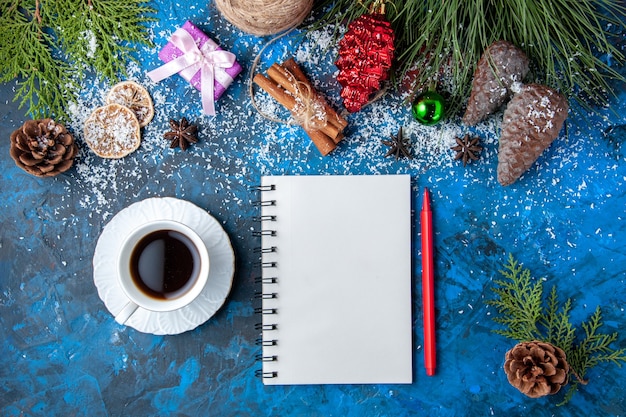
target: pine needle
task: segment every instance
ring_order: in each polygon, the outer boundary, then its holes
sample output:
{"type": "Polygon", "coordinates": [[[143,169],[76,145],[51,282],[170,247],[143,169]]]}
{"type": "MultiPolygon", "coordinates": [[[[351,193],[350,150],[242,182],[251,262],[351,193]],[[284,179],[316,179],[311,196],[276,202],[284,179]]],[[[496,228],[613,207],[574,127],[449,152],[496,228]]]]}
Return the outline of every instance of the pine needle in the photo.
{"type": "MultiPolygon", "coordinates": [[[[526,1],[510,0],[396,0],[387,4],[386,15],[395,31],[397,68],[394,72],[394,80],[397,86],[410,69],[418,70],[413,92],[418,93],[435,83],[442,94],[447,92],[450,114],[456,113],[465,103],[469,95],[474,69],[485,49],[496,40],[508,40],[523,50],[535,66],[527,81],[539,82],[555,88],[567,96],[576,100],[586,109],[607,103],[613,79],[626,83],[626,78],[614,68],[625,64],[625,55],[610,41],[624,35],[624,20],[626,16],[626,6],[616,0],[530,0],[526,1]]],[[[368,10],[373,1],[325,0],[316,6],[324,15],[311,28],[319,27],[327,23],[348,23],[368,10]]]]}

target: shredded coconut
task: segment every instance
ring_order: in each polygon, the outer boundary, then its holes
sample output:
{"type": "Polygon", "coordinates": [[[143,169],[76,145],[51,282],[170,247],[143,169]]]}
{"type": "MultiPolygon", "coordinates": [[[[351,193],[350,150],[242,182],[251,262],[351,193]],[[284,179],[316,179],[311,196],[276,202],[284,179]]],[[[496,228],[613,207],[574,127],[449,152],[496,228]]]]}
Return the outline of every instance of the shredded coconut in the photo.
{"type": "Polygon", "coordinates": [[[83,37],[88,40],[87,41],[87,52],[86,56],[89,58],[94,58],[98,47],[97,39],[95,35],[91,30],[87,30],[87,31],[82,32],[83,37]]]}
{"type": "MultiPolygon", "coordinates": [[[[141,47],[141,61],[128,66],[128,79],[145,86],[152,97],[155,113],[153,121],[141,130],[141,145],[136,151],[119,160],[101,158],[83,144],[88,140],[83,133],[85,121],[95,108],[103,105],[112,83],[101,80],[85,80],[79,100],[69,108],[71,120],[69,125],[80,148],[72,174],[84,188],[81,193],[67,189],[77,196],[79,204],[104,219],[111,216],[111,203],[121,194],[143,197],[161,195],[167,184],[176,183],[177,197],[184,198],[189,191],[179,173],[199,171],[219,184],[218,189],[202,191],[220,193],[220,188],[230,190],[245,183],[253,186],[264,174],[343,174],[357,171],[375,174],[404,173],[422,175],[436,168],[443,172],[442,177],[457,175],[453,171],[459,166],[450,147],[455,145],[455,138],[469,132],[480,137],[484,149],[479,160],[472,163],[479,166],[495,156],[501,112],[472,128],[462,125],[456,116],[434,126],[424,126],[413,119],[407,97],[392,90],[356,114],[344,114],[349,123],[344,138],[330,155],[322,157],[300,126],[269,122],[254,109],[247,94],[249,80],[246,71],[242,72],[216,103],[217,116],[213,117],[201,114],[200,93],[179,76],[175,75],[157,84],[151,81],[144,73],[162,64],[156,56],[180,21],[157,21],[150,30],[156,48],[141,47]],[[169,148],[169,142],[162,138],[170,119],[179,119],[184,116],[199,127],[199,143],[190,146],[185,152],[169,148]],[[380,142],[397,133],[401,126],[413,159],[384,158],[387,148],[380,142]]],[[[261,72],[274,62],[287,60],[293,54],[315,87],[335,109],[343,109],[333,59],[338,54],[332,39],[332,26],[303,36],[286,37],[264,51],[257,72],[261,72]]],[[[250,63],[264,44],[258,37],[242,36],[237,29],[227,27],[217,42],[235,53],[241,63],[250,63]]],[[[255,99],[263,113],[287,120],[290,113],[265,93],[255,88],[255,99]]],[[[472,176],[472,169],[463,169],[463,175],[472,176]]],[[[118,134],[125,135],[125,128],[120,124],[118,134]]],[[[194,182],[202,182],[203,178],[194,178],[194,182]]],[[[247,201],[235,201],[241,206],[247,201]]]]}

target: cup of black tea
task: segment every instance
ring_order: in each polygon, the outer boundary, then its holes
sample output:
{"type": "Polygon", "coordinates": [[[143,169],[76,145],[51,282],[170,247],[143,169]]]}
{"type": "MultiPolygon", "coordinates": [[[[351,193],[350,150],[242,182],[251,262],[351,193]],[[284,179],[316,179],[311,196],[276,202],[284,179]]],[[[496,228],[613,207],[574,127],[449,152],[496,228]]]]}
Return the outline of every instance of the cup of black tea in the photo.
{"type": "Polygon", "coordinates": [[[115,317],[117,322],[123,325],[138,308],[159,312],[173,311],[187,306],[199,295],[205,286],[209,275],[209,257],[207,248],[201,237],[186,225],[172,220],[157,220],[142,225],[131,232],[123,241],[118,258],[118,282],[129,301],[115,317]]]}

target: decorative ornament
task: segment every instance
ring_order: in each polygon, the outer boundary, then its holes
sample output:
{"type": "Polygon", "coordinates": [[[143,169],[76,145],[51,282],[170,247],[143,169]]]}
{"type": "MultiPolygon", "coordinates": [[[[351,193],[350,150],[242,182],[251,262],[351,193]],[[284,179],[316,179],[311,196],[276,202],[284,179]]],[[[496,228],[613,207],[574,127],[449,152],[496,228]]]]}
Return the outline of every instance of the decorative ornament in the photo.
{"type": "Polygon", "coordinates": [[[546,86],[537,84],[529,84],[521,87],[508,104],[504,113],[499,143],[498,156],[497,178],[499,183],[504,186],[512,184],[536,161],[544,150],[557,138],[567,116],[569,107],[567,99],[555,90],[546,86]]]}
{"type": "Polygon", "coordinates": [[[570,368],[564,351],[560,348],[549,343],[537,341],[519,343],[506,353],[504,367],[509,383],[529,397],[534,398],[555,394],[568,382],[568,375],[570,368]]]}
{"type": "Polygon", "coordinates": [[[73,137],[64,126],[49,119],[31,120],[27,121],[10,135],[10,154],[18,167],[31,174],[40,177],[50,177],[66,171],[71,167],[78,150],[73,137]]]}
{"type": "Polygon", "coordinates": [[[148,92],[144,87],[133,81],[124,81],[113,86],[106,97],[106,103],[110,104],[114,103],[122,105],[131,109],[134,113],[139,123],[140,127],[145,127],[152,119],[154,115],[154,109],[152,100],[148,92]]]}
{"type": "Polygon", "coordinates": [[[381,83],[389,78],[389,73],[394,56],[394,33],[390,23],[384,16],[384,3],[377,13],[364,14],[359,17],[349,24],[347,31],[344,36],[339,42],[339,57],[335,64],[339,70],[337,81],[343,86],[340,94],[343,99],[344,105],[349,112],[357,112],[368,102],[372,94],[381,89],[381,83]]]}
{"type": "Polygon", "coordinates": [[[443,119],[445,112],[445,100],[441,95],[434,91],[430,90],[423,93],[417,96],[412,105],[412,113],[414,118],[421,123],[428,126],[436,124],[443,119]]]}
{"type": "Polygon", "coordinates": [[[409,149],[409,145],[405,140],[403,136],[402,127],[400,127],[397,136],[391,135],[390,134],[391,140],[381,140],[381,143],[389,147],[391,147],[384,156],[387,157],[393,155],[397,160],[401,157],[412,159],[409,149]]]}
{"type": "Polygon", "coordinates": [[[529,60],[524,52],[508,41],[496,41],[487,48],[479,60],[474,73],[471,92],[463,121],[466,125],[474,125],[481,121],[494,112],[513,95],[512,87],[517,83],[521,83],[529,69],[529,60]]]}
{"type": "Polygon", "coordinates": [[[544,279],[532,279],[530,269],[524,268],[510,254],[508,260],[500,271],[503,278],[494,280],[495,286],[492,290],[497,298],[486,302],[498,311],[493,317],[494,322],[503,326],[493,332],[519,342],[505,354],[504,371],[509,382],[527,396],[535,398],[560,392],[562,387],[572,382],[559,405],[567,403],[578,389],[580,385],[585,385],[589,382],[584,379],[587,371],[600,363],[611,363],[619,365],[626,360],[626,348],[614,349],[610,346],[617,340],[618,333],[604,334],[599,331],[603,324],[599,305],[590,318],[581,324],[581,328],[576,328],[570,323],[571,300],[567,299],[563,304],[559,302],[556,286],[552,287],[549,295],[544,299],[543,287],[544,279]]]}
{"type": "Polygon", "coordinates": [[[163,137],[171,142],[170,148],[180,147],[181,150],[185,151],[191,143],[198,143],[197,132],[197,126],[189,123],[187,119],[184,117],[178,122],[172,119],[169,122],[171,131],[164,133],[163,137]]]}
{"type": "Polygon", "coordinates": [[[454,158],[456,160],[462,160],[464,168],[470,161],[479,160],[479,155],[483,148],[479,144],[480,139],[476,137],[471,138],[469,134],[466,134],[462,139],[458,137],[455,137],[456,145],[450,148],[457,153],[454,158]]]}
{"type": "Polygon", "coordinates": [[[244,32],[258,36],[264,36],[278,33],[299,26],[309,14],[313,6],[313,0],[248,0],[244,1],[230,0],[215,0],[215,5],[224,18],[244,32]]]}
{"type": "Polygon", "coordinates": [[[119,159],[135,151],[140,145],[141,139],[140,126],[134,112],[129,108],[119,104],[110,104],[96,108],[84,123],[84,139],[88,146],[99,156],[105,158],[119,159]]]}

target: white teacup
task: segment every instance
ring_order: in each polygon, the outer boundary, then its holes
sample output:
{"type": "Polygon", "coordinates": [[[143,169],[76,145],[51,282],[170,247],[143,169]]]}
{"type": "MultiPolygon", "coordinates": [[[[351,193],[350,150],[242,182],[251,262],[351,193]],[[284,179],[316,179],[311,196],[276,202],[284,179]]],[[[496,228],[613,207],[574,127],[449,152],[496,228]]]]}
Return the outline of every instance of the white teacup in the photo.
{"type": "Polygon", "coordinates": [[[123,241],[118,258],[118,283],[129,300],[122,310],[116,315],[115,320],[122,325],[139,308],[157,312],[164,312],[176,310],[188,305],[199,295],[206,285],[209,273],[209,255],[205,244],[200,236],[184,224],[169,220],[158,220],[144,224],[131,232],[123,241]]]}

